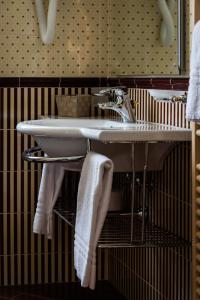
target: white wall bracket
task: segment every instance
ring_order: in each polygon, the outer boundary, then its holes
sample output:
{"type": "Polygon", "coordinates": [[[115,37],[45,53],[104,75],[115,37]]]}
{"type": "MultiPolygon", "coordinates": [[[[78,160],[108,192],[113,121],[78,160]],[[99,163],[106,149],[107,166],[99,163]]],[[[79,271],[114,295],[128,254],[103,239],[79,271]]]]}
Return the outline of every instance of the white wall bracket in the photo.
{"type": "Polygon", "coordinates": [[[43,0],[35,0],[36,10],[37,15],[39,24],[40,31],[40,35],[42,40],[44,44],[48,44],[52,43],[54,38],[55,32],[56,22],[57,2],[57,0],[49,0],[49,2],[47,18],[46,19],[45,11],[44,7],[43,0]]]}
{"type": "Polygon", "coordinates": [[[158,4],[162,17],[163,20],[162,21],[160,31],[160,39],[163,46],[169,46],[173,44],[175,35],[175,27],[173,18],[172,14],[175,7],[176,1],[174,0],[168,0],[168,2],[165,1],[167,0],[158,0],[158,4]]]}

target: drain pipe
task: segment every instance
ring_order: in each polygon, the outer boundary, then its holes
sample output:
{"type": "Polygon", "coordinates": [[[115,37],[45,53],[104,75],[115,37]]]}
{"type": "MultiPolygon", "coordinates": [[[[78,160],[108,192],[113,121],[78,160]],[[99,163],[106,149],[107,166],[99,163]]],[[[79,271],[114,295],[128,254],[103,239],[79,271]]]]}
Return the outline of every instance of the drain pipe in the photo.
{"type": "Polygon", "coordinates": [[[58,0],[49,0],[49,2],[47,18],[46,19],[45,11],[44,7],[43,0],[35,0],[36,10],[38,21],[39,22],[40,34],[42,40],[44,44],[51,44],[53,41],[55,33],[56,21],[57,1],[58,0]]]}

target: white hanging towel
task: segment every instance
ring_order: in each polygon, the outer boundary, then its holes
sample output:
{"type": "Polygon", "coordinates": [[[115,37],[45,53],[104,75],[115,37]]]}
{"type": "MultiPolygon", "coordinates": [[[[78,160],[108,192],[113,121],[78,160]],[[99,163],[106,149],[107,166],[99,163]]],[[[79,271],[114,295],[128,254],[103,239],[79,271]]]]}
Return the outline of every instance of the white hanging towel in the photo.
{"type": "Polygon", "coordinates": [[[194,28],[192,40],[192,47],[190,65],[190,77],[188,95],[187,99],[186,116],[187,119],[193,121],[199,121],[200,119],[200,20],[195,26],[194,28]]]}
{"type": "Polygon", "coordinates": [[[49,164],[44,164],[43,167],[42,176],[40,186],[37,206],[33,224],[33,232],[39,234],[44,234],[47,238],[52,239],[52,214],[53,208],[58,197],[62,182],[64,175],[64,169],[61,164],[57,163],[51,163],[49,164]]]}
{"type": "Polygon", "coordinates": [[[68,162],[70,163],[47,163],[43,165],[42,175],[41,179],[39,192],[37,206],[33,224],[33,232],[39,234],[44,234],[47,238],[51,239],[53,234],[52,217],[53,208],[55,204],[59,194],[61,187],[64,175],[65,170],[75,170],[73,171],[81,170],[82,162],[72,162],[74,163],[68,162]]]}
{"type": "Polygon", "coordinates": [[[86,157],[83,166],[78,190],[77,209],[75,229],[74,256],[75,269],[83,287],[95,288],[96,274],[96,248],[108,209],[112,185],[113,169],[113,164],[111,160],[104,156],[93,152],[90,152],[86,157]]]}

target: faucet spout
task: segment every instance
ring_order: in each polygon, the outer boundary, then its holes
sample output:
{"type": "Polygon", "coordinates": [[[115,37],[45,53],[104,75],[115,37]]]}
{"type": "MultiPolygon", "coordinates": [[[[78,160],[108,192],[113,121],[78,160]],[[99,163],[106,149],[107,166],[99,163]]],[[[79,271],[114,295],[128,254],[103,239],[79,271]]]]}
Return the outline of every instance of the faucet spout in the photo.
{"type": "Polygon", "coordinates": [[[126,109],[128,116],[128,121],[126,122],[132,123],[136,123],[136,117],[134,109],[131,104],[130,98],[127,96],[125,96],[126,100],[125,99],[124,105],[126,108],[126,109]]]}
{"type": "Polygon", "coordinates": [[[125,123],[129,122],[129,119],[126,114],[122,109],[123,108],[118,107],[112,102],[109,102],[105,103],[99,103],[98,106],[100,109],[105,110],[111,110],[117,112],[121,117],[124,123],[125,121],[125,123]]]}
{"type": "Polygon", "coordinates": [[[112,87],[114,88],[109,88],[101,91],[97,94],[94,95],[99,96],[108,96],[108,100],[110,100],[109,102],[103,103],[98,103],[98,107],[103,110],[107,109],[108,110],[112,110],[118,113],[121,117],[124,123],[136,123],[136,118],[133,107],[132,107],[130,98],[129,97],[125,89],[125,87],[112,87]]]}

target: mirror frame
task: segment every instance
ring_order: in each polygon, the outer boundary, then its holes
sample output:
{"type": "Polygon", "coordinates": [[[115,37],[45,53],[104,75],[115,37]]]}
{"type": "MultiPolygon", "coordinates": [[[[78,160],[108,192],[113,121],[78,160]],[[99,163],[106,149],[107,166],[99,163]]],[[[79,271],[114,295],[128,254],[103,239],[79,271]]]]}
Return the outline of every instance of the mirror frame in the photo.
{"type": "Polygon", "coordinates": [[[178,65],[179,75],[185,74],[186,70],[186,58],[185,47],[186,37],[185,39],[186,30],[185,25],[186,27],[185,16],[185,1],[183,0],[178,0],[178,65]]]}

